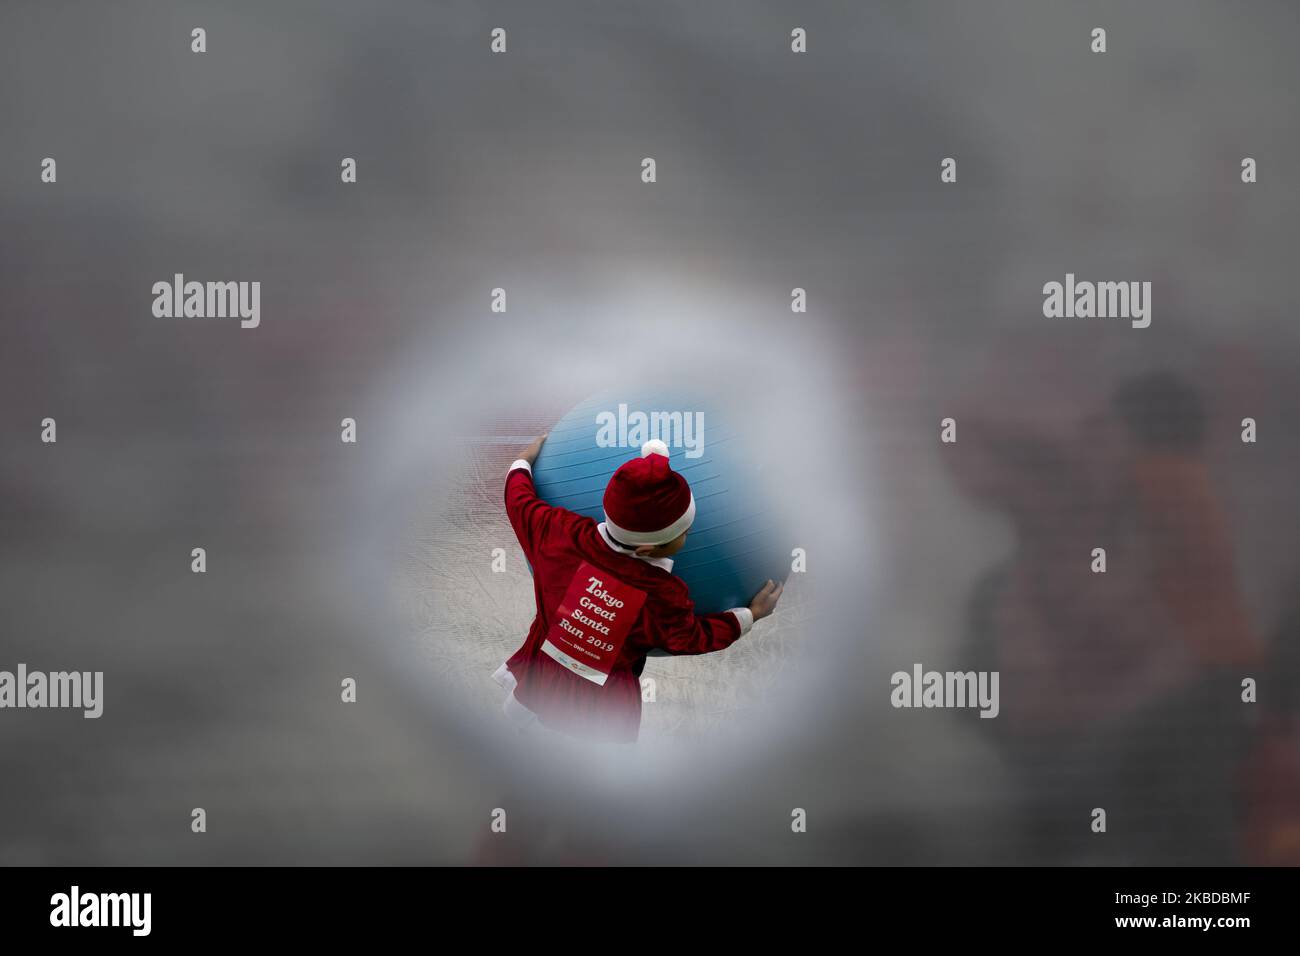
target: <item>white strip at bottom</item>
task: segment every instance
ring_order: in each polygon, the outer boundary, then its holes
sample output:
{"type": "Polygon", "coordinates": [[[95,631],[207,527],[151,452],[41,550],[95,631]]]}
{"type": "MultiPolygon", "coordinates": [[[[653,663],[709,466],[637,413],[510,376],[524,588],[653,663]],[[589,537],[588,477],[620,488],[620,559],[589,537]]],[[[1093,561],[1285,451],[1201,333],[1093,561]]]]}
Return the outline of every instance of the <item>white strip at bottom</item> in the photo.
{"type": "Polygon", "coordinates": [[[545,640],[540,649],[554,660],[580,676],[601,686],[606,683],[607,675],[577,660],[553,644],[549,640],[545,640]]]}

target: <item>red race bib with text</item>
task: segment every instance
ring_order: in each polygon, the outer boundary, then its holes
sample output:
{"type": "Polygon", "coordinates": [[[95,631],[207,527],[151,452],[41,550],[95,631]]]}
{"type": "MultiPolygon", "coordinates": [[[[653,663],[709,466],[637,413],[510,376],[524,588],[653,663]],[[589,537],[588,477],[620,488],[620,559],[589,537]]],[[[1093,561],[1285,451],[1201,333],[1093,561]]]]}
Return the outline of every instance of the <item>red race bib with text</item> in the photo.
{"type": "Polygon", "coordinates": [[[604,685],[627,636],[646,598],[646,593],[628,585],[602,570],[583,562],[576,572],[556,613],[556,618],[542,645],[542,651],[574,673],[599,685],[604,685]]]}

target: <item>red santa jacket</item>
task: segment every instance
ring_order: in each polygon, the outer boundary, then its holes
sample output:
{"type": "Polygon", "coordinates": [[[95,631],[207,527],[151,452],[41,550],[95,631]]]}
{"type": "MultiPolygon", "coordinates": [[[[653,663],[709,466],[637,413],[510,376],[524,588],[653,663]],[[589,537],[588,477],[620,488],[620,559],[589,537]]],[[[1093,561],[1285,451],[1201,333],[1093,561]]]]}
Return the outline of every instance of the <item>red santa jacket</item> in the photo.
{"type": "MultiPolygon", "coordinates": [[[[513,679],[513,698],[546,726],[575,735],[634,742],[639,728],[641,705],[640,677],[649,650],[657,649],[676,655],[707,653],[728,647],[753,625],[748,608],[696,616],[685,583],[671,573],[672,562],[667,559],[645,560],[616,549],[599,524],[587,517],[545,503],[537,495],[527,462],[515,461],[508,474],[505,487],[506,512],[532,570],[537,611],[524,644],[504,665],[513,679]],[[547,636],[562,625],[557,611],[576,587],[585,594],[593,567],[604,585],[600,590],[631,589],[619,593],[644,594],[644,600],[634,617],[603,685],[580,675],[556,660],[554,642],[548,646],[547,636]]],[[[589,623],[601,610],[598,600],[595,609],[584,613],[589,623]]]]}

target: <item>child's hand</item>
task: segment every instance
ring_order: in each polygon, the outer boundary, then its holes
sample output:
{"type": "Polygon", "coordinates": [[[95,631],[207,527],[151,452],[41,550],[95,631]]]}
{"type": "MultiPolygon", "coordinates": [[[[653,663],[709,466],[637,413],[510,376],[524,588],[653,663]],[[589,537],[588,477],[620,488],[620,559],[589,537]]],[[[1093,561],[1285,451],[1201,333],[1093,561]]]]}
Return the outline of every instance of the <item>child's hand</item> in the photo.
{"type": "Polygon", "coordinates": [[[517,457],[527,461],[530,466],[534,464],[549,433],[544,433],[539,436],[524,449],[519,453],[517,457]]]}
{"type": "Polygon", "coordinates": [[[783,590],[783,584],[778,584],[769,579],[751,601],[749,607],[755,621],[759,620],[772,614],[783,590]]]}

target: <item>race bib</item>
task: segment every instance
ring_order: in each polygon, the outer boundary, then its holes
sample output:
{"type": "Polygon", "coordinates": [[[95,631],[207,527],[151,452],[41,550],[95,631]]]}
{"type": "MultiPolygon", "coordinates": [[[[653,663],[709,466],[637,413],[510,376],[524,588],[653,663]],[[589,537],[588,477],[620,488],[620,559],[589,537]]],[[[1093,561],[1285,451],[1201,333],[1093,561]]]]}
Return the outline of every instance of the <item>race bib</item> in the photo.
{"type": "Polygon", "coordinates": [[[604,685],[627,636],[646,598],[646,593],[628,585],[602,570],[583,561],[556,612],[556,620],[547,634],[541,648],[544,653],[576,674],[599,685],[604,685]]]}

